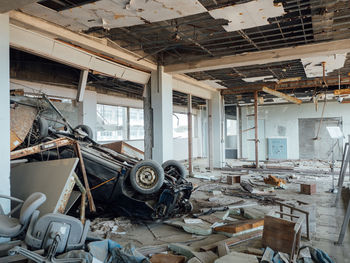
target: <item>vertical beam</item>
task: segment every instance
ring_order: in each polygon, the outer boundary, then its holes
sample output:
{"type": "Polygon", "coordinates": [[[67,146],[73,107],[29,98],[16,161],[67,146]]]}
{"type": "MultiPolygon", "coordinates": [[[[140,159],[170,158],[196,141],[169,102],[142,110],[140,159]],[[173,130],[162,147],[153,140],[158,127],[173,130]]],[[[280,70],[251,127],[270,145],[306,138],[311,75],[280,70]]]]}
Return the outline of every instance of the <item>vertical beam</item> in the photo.
{"type": "Polygon", "coordinates": [[[75,99],[79,102],[82,102],[83,100],[86,87],[88,76],[89,71],[87,70],[81,70],[80,77],[78,85],[77,94],[77,98],[75,99]]]}
{"type": "Polygon", "coordinates": [[[143,99],[144,119],[144,159],[152,159],[153,138],[153,113],[151,105],[151,82],[150,82],[144,86],[143,99]]]}
{"type": "Polygon", "coordinates": [[[95,91],[90,91],[86,90],[85,93],[83,102],[80,102],[78,106],[78,113],[79,111],[78,120],[79,124],[83,124],[89,126],[92,130],[94,135],[94,139],[96,139],[96,133],[97,115],[96,111],[97,105],[97,95],[95,91]]]}
{"type": "Polygon", "coordinates": [[[189,169],[188,167],[189,173],[189,175],[192,176],[193,174],[192,160],[193,152],[192,128],[193,130],[192,123],[192,96],[193,95],[189,94],[187,96],[187,103],[188,109],[187,113],[188,117],[188,161],[189,169]]]}
{"type": "MultiPolygon", "coordinates": [[[[6,195],[10,195],[10,182],[9,178],[10,174],[10,110],[9,100],[10,102],[9,93],[10,88],[9,73],[9,16],[6,12],[6,14],[0,14],[0,70],[0,122],[1,130],[0,151],[1,155],[0,162],[1,171],[0,176],[0,193],[6,195]]],[[[0,203],[5,213],[9,212],[10,208],[10,203],[1,198],[0,203]]]]}
{"type": "Polygon", "coordinates": [[[207,100],[207,110],[208,128],[208,158],[209,168],[211,172],[214,168],[213,153],[214,152],[213,147],[214,142],[213,141],[213,126],[212,109],[212,104],[211,100],[207,100]]]}
{"type": "Polygon", "coordinates": [[[172,91],[172,76],[168,74],[164,73],[164,68],[159,65],[157,71],[153,71],[151,75],[151,100],[153,112],[153,136],[154,140],[153,143],[152,155],[152,159],[162,164],[164,161],[169,160],[173,158],[173,129],[172,116],[173,112],[172,91]]]}
{"type": "Polygon", "coordinates": [[[223,103],[223,99],[220,92],[213,93],[212,98],[209,102],[208,109],[209,114],[208,118],[209,128],[209,165],[210,169],[217,168],[222,168],[225,160],[223,130],[224,132],[224,124],[223,103]]]}
{"type": "Polygon", "coordinates": [[[130,140],[130,107],[125,108],[127,109],[127,118],[126,122],[127,130],[127,140],[130,140]]]}
{"type": "Polygon", "coordinates": [[[259,144],[258,135],[258,91],[255,91],[254,94],[254,114],[255,132],[255,158],[256,168],[260,167],[259,166],[259,159],[258,148],[259,144]]]}

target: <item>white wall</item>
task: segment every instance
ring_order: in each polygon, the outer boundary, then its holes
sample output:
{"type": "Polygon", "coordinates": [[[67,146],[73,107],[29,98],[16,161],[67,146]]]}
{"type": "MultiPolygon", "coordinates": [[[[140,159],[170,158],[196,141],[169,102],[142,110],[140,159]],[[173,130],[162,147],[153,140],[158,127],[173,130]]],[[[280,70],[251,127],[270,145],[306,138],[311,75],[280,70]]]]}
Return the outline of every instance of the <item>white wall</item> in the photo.
{"type": "MultiPolygon", "coordinates": [[[[10,183],[9,179],[10,173],[10,128],[10,116],[9,93],[9,17],[8,13],[4,14],[0,14],[0,88],[0,121],[1,131],[0,150],[1,154],[0,163],[1,170],[0,177],[0,194],[10,195],[10,183]]],[[[10,208],[10,203],[1,198],[0,203],[5,212],[9,212],[10,208]]]]}
{"type": "MultiPolygon", "coordinates": [[[[322,113],[323,101],[319,105],[317,113],[315,110],[315,105],[312,103],[304,103],[300,105],[291,104],[281,105],[261,105],[258,109],[258,118],[264,122],[264,127],[265,140],[270,137],[277,138],[287,138],[287,159],[299,159],[299,141],[298,118],[320,118],[322,113]],[[285,136],[280,136],[278,133],[278,126],[286,127],[286,132],[285,136]]],[[[327,102],[324,114],[324,118],[333,117],[342,117],[343,123],[343,132],[346,137],[350,132],[350,104],[341,104],[337,102],[327,102]]],[[[254,142],[247,141],[248,137],[249,137],[248,132],[242,132],[242,158],[249,158],[254,155],[254,142]]],[[[242,130],[250,128],[252,126],[251,121],[254,118],[245,116],[254,112],[254,106],[246,106],[242,108],[242,130]]]]}

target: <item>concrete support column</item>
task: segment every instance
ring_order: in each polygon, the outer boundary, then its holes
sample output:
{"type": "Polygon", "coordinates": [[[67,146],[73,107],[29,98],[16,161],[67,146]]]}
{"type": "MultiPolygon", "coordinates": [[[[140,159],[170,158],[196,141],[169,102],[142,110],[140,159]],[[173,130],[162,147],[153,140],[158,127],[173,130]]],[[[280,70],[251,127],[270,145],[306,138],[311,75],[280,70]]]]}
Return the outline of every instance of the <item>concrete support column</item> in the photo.
{"type": "Polygon", "coordinates": [[[162,66],[159,66],[157,71],[152,72],[151,77],[151,103],[153,111],[153,138],[152,159],[162,164],[163,162],[173,158],[173,129],[172,116],[173,112],[172,93],[172,76],[168,74],[164,73],[164,70],[162,66]]]}
{"type": "Polygon", "coordinates": [[[84,94],[83,101],[79,103],[79,124],[83,124],[89,126],[92,130],[94,135],[92,139],[96,139],[97,133],[96,134],[97,113],[96,108],[97,110],[97,93],[94,91],[90,91],[86,90],[84,94]]]}
{"type": "Polygon", "coordinates": [[[225,161],[225,156],[224,133],[224,119],[225,119],[223,98],[219,92],[213,94],[212,100],[209,100],[208,107],[209,143],[209,166],[211,170],[214,168],[223,168],[225,161]]]}
{"type": "MultiPolygon", "coordinates": [[[[0,122],[1,130],[0,151],[1,155],[0,162],[1,171],[0,176],[0,194],[10,195],[10,182],[9,178],[10,174],[10,116],[9,93],[10,89],[9,70],[9,17],[8,13],[4,14],[0,14],[0,73],[0,122]]],[[[0,199],[0,203],[5,213],[10,212],[10,203],[4,199],[0,199]]]]}

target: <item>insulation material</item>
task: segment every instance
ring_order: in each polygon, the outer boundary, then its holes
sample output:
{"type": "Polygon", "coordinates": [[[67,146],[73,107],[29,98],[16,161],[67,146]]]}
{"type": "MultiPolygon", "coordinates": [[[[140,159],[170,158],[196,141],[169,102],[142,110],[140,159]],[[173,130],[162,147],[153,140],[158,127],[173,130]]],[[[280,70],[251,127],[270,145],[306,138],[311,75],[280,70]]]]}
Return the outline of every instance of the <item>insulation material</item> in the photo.
{"type": "Polygon", "coordinates": [[[324,56],[320,56],[301,59],[301,61],[304,67],[307,78],[322,77],[323,75],[323,69],[322,62],[326,62],[325,66],[326,76],[330,73],[334,71],[343,67],[346,59],[346,53],[344,54],[337,54],[324,56]]]}
{"type": "Polygon", "coordinates": [[[61,11],[60,13],[68,17],[74,17],[76,20],[89,27],[103,27],[107,29],[118,27],[126,27],[143,24],[146,22],[156,22],[202,13],[207,11],[200,3],[198,0],[128,0],[102,0],[74,8],[61,11]]]}
{"type": "Polygon", "coordinates": [[[269,75],[266,76],[262,76],[246,78],[241,79],[246,82],[255,82],[259,81],[270,82],[276,82],[279,80],[273,77],[275,76],[269,75]]]}
{"type": "Polygon", "coordinates": [[[229,24],[223,26],[225,30],[229,32],[234,31],[261,26],[269,24],[268,20],[269,18],[281,16],[285,14],[284,9],[282,3],[275,4],[273,0],[257,0],[241,4],[229,6],[208,11],[212,17],[216,19],[224,19],[229,20],[229,24]]]}

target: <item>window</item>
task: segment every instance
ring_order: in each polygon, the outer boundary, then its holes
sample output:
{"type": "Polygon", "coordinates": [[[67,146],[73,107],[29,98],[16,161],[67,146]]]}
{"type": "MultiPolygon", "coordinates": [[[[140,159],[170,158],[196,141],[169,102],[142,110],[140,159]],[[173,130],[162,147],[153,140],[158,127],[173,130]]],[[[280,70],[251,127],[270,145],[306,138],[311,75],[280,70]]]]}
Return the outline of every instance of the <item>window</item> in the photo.
{"type": "Polygon", "coordinates": [[[123,140],[127,140],[127,108],[125,107],[113,106],[97,104],[97,141],[108,141],[123,140]]]}
{"type": "Polygon", "coordinates": [[[188,121],[187,114],[177,113],[173,113],[173,138],[187,138],[188,136],[188,121]]]}
{"type": "Polygon", "coordinates": [[[230,119],[226,119],[226,124],[227,136],[232,136],[237,135],[237,126],[236,128],[237,121],[235,120],[230,119]]]}
{"type": "Polygon", "coordinates": [[[129,120],[130,136],[129,140],[143,139],[144,137],[144,120],[143,109],[130,108],[129,111],[129,120]]]}

